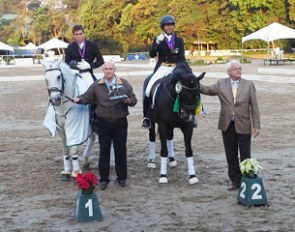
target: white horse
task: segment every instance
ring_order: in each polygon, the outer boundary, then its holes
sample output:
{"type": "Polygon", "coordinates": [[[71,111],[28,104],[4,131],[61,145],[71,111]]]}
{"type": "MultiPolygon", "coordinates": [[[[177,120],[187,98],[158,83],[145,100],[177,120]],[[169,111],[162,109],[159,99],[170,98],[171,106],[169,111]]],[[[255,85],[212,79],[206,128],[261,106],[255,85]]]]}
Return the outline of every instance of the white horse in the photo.
{"type": "Polygon", "coordinates": [[[66,63],[60,61],[54,62],[47,61],[43,63],[45,70],[45,79],[49,97],[49,102],[50,102],[47,114],[44,121],[44,125],[49,129],[54,137],[56,130],[57,130],[62,140],[64,149],[63,153],[64,169],[61,173],[61,179],[65,181],[69,181],[71,176],[76,177],[77,173],[81,172],[78,156],[78,146],[86,141],[88,141],[83,155],[84,161],[88,161],[88,158],[92,152],[92,148],[95,137],[93,133],[91,133],[91,129],[89,121],[89,105],[80,105],[72,103],[71,99],[83,93],[88,89],[88,85],[81,78],[77,73],[73,72],[66,63]]]}

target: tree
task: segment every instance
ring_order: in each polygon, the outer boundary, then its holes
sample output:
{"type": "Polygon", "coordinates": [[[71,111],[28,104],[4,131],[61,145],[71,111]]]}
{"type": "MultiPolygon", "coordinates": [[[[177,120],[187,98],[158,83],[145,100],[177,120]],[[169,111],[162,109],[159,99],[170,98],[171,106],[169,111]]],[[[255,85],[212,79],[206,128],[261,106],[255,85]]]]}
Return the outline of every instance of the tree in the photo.
{"type": "Polygon", "coordinates": [[[288,17],[290,21],[295,22],[295,0],[288,0],[287,3],[287,7],[288,17]]]}

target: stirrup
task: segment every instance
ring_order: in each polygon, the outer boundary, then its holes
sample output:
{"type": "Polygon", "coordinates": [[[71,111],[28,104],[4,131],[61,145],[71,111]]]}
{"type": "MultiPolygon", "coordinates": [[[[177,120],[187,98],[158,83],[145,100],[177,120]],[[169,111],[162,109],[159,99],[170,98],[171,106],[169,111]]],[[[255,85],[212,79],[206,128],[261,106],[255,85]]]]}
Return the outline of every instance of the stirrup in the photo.
{"type": "Polygon", "coordinates": [[[142,121],[142,127],[145,128],[150,129],[151,127],[151,122],[149,118],[148,117],[144,117],[142,121]]]}

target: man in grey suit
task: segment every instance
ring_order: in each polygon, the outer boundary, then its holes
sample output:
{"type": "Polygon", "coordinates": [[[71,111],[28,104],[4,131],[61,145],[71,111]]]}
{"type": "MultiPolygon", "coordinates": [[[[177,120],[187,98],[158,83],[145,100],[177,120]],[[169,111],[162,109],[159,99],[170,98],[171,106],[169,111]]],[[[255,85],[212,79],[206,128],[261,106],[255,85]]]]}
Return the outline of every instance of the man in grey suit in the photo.
{"type": "Polygon", "coordinates": [[[239,187],[241,178],[241,174],[239,166],[239,151],[240,153],[240,159],[241,163],[245,159],[251,157],[251,133],[254,138],[259,135],[260,127],[260,116],[256,96],[256,92],[254,84],[252,81],[246,80],[241,78],[242,71],[240,62],[236,60],[232,60],[228,64],[227,72],[229,77],[217,81],[217,83],[207,86],[201,85],[200,90],[202,94],[214,96],[218,95],[221,105],[218,127],[222,132],[224,146],[228,167],[228,175],[232,183],[231,187],[227,190],[237,190],[239,187]]]}

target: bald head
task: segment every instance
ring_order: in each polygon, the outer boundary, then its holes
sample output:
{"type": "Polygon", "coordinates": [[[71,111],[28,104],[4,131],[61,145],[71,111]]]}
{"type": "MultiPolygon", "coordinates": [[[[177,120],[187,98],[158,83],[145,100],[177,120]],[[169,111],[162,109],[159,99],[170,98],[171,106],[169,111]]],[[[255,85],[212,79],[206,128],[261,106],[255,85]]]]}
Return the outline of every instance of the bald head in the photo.
{"type": "Polygon", "coordinates": [[[102,68],[103,69],[104,77],[105,78],[109,81],[111,81],[113,79],[116,69],[115,64],[112,62],[105,62],[102,68]]]}
{"type": "Polygon", "coordinates": [[[111,68],[116,69],[114,62],[108,61],[109,62],[105,62],[103,65],[103,69],[107,68],[111,68]]]}

